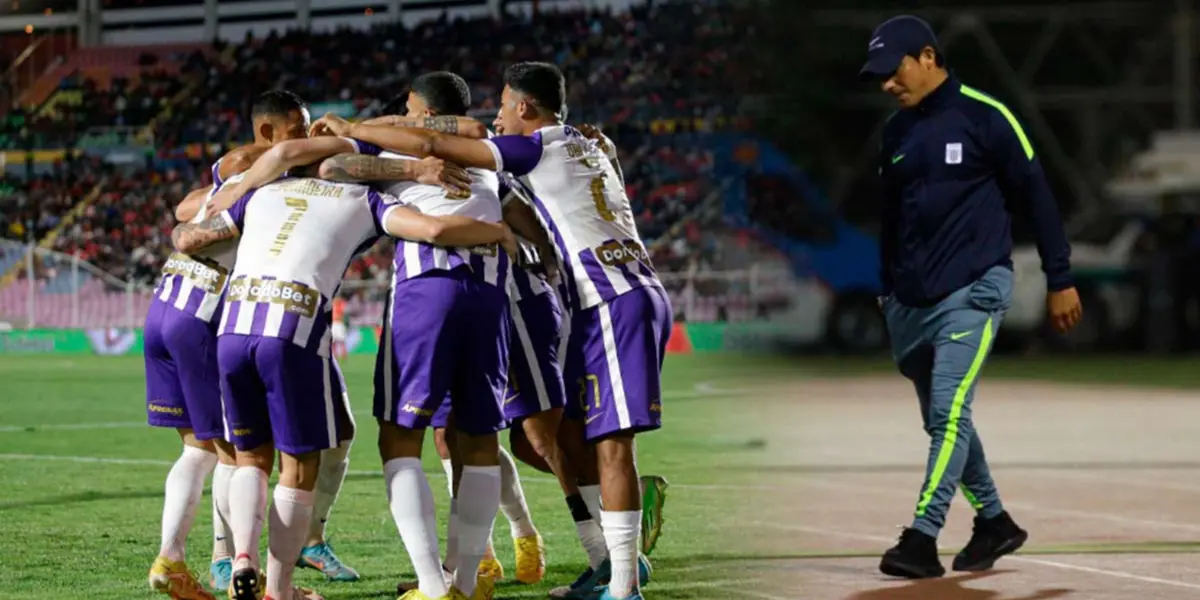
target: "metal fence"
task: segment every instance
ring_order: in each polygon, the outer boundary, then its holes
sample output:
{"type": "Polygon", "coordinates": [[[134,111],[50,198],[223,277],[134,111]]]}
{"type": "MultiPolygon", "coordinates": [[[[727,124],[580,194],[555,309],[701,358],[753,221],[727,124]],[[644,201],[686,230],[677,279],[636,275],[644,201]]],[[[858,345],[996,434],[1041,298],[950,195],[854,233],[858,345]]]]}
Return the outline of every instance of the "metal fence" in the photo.
{"type": "Polygon", "coordinates": [[[28,245],[0,240],[0,304],[0,319],[14,328],[63,328],[140,327],[148,310],[151,289],[146,285],[120,279],[83,260],[79,255],[72,256],[28,245]]]}
{"type": "MultiPolygon", "coordinates": [[[[123,280],[90,264],[77,255],[72,256],[0,239],[0,322],[16,329],[50,328],[61,329],[113,327],[120,328],[141,327],[150,303],[152,288],[147,284],[123,280]]],[[[676,321],[743,321],[761,318],[786,309],[799,294],[800,285],[786,269],[770,266],[756,266],[744,270],[708,271],[695,268],[682,272],[659,273],[671,298],[676,321]]],[[[347,300],[347,315],[355,325],[372,326],[381,322],[390,280],[346,280],[339,293],[347,300]]]]}

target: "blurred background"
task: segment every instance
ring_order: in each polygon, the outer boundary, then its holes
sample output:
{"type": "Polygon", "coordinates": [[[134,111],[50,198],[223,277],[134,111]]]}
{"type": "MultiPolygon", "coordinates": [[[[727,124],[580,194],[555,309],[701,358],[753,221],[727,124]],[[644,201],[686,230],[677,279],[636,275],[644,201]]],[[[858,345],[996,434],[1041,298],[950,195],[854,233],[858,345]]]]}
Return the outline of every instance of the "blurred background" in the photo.
{"type": "MultiPolygon", "coordinates": [[[[571,124],[595,123],[616,141],[640,231],[672,298],[676,321],[662,378],[663,434],[639,436],[639,468],[672,481],[664,536],[654,556],[653,598],[795,598],[980,598],[1018,598],[1192,598],[1200,588],[1197,554],[1200,404],[1191,390],[1200,388],[1200,372],[1187,357],[1200,347],[1200,123],[1196,84],[1200,0],[1096,1],[676,0],[0,0],[0,469],[0,508],[20,517],[0,519],[0,538],[24,549],[0,575],[4,598],[39,600],[74,595],[123,600],[142,594],[176,435],[146,428],[141,328],[174,224],[172,209],[191,189],[209,184],[209,166],[228,149],[250,141],[249,106],[264,90],[289,89],[309,101],[313,113],[369,119],[423,71],[452,69],[472,84],[477,117],[491,122],[506,65],[523,60],[553,60],[567,73],[571,124]],[[1053,335],[1045,323],[1045,282],[1026,221],[1016,214],[1015,294],[1000,335],[973,410],[1006,501],[1036,535],[1022,553],[1056,558],[1011,557],[997,579],[980,574],[899,588],[876,577],[879,553],[892,543],[893,525],[909,519],[928,444],[909,382],[896,374],[876,298],[879,288],[877,144],[893,101],[857,76],[873,26],[903,11],[929,20],[957,77],[1001,100],[1022,120],[1047,171],[1068,228],[1085,318],[1070,336],[1053,335]]],[[[330,525],[341,556],[365,575],[359,584],[327,584],[311,571],[301,576],[333,598],[394,598],[395,581],[412,576],[382,502],[370,403],[379,322],[390,278],[391,247],[382,243],[350,265],[336,312],[350,324],[344,370],[360,427],[354,465],[330,525]]],[[[575,578],[583,559],[554,480],[521,467],[529,501],[548,546],[549,570],[541,588],[503,583],[499,597],[536,597],[575,578]]],[[[941,548],[957,550],[970,534],[969,505],[959,501],[941,548]]],[[[204,572],[209,512],[201,507],[190,547],[191,567],[204,572]]],[[[497,555],[508,562],[512,545],[497,534],[497,555]]],[[[426,469],[436,479],[442,468],[428,450],[426,469]]],[[[444,482],[433,485],[444,508],[444,482]]]]}
{"type": "MultiPolygon", "coordinates": [[[[172,207],[189,189],[209,183],[208,166],[228,149],[251,139],[248,110],[254,96],[273,87],[294,90],[312,104],[313,113],[369,118],[422,71],[451,68],[472,83],[479,118],[492,119],[503,67],[517,60],[549,58],[563,67],[570,81],[570,122],[600,124],[618,143],[640,228],[671,291],[678,321],[674,350],[756,349],[877,354],[887,346],[874,298],[878,290],[878,182],[873,165],[880,126],[892,108],[890,98],[855,80],[870,29],[898,9],[888,1],[445,0],[1,0],[0,20],[0,321],[13,330],[8,344],[32,344],[60,329],[107,331],[106,338],[136,335],[169,240],[172,207]]],[[[1044,323],[1044,283],[1035,249],[1018,214],[1015,303],[1004,323],[999,349],[1008,352],[1190,352],[1200,341],[1200,229],[1194,191],[1200,188],[1200,136],[1196,136],[1195,27],[1192,2],[1011,2],[917,2],[904,7],[930,20],[958,77],[1004,100],[1024,122],[1048,171],[1067,222],[1086,316],[1077,331],[1067,337],[1050,334],[1044,323]]],[[[346,313],[362,352],[374,351],[369,329],[379,321],[391,250],[382,245],[352,264],[344,289],[346,313]]]]}

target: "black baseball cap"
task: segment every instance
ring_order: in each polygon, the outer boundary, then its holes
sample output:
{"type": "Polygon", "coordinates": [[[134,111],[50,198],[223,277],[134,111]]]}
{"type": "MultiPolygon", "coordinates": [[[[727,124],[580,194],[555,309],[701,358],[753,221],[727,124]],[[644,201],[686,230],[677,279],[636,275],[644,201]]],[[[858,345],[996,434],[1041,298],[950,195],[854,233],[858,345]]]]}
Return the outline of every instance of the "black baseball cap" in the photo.
{"type": "Polygon", "coordinates": [[[918,56],[925,47],[932,47],[940,53],[936,36],[927,22],[913,15],[900,15],[887,20],[875,28],[868,45],[868,59],[860,71],[859,78],[864,81],[891,76],[897,69],[905,56],[918,56]]]}

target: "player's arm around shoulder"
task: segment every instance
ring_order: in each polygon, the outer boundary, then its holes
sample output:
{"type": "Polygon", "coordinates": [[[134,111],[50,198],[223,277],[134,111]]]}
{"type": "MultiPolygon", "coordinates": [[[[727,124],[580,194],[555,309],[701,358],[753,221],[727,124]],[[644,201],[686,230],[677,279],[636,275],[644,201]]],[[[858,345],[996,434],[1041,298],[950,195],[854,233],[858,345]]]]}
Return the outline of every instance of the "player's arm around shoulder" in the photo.
{"type": "Polygon", "coordinates": [[[212,185],[192,190],[175,209],[175,216],[178,222],[185,222],[193,220],[203,207],[214,187],[220,188],[223,184],[231,178],[250,169],[258,158],[267,151],[267,147],[249,144],[233,149],[226,154],[217,162],[215,171],[216,179],[212,185]]]}
{"type": "Polygon", "coordinates": [[[450,192],[470,192],[471,177],[463,168],[453,163],[435,157],[413,160],[349,153],[343,153],[327,158],[321,162],[318,173],[320,178],[332,181],[345,182],[410,181],[423,184],[443,186],[450,192]]]}
{"type": "Polygon", "coordinates": [[[512,255],[516,254],[517,246],[514,234],[504,222],[492,223],[458,215],[434,216],[424,214],[414,207],[400,203],[395,197],[379,194],[372,197],[372,208],[382,231],[393,237],[447,247],[466,247],[499,243],[512,255]]]}
{"type": "MultiPolygon", "coordinates": [[[[172,231],[171,238],[176,250],[185,254],[194,254],[220,242],[237,238],[240,234],[239,219],[232,211],[237,210],[237,204],[229,210],[223,211],[198,223],[187,222],[178,224],[172,231]]],[[[239,201],[243,206],[241,210],[244,214],[244,201],[239,201]]]]}

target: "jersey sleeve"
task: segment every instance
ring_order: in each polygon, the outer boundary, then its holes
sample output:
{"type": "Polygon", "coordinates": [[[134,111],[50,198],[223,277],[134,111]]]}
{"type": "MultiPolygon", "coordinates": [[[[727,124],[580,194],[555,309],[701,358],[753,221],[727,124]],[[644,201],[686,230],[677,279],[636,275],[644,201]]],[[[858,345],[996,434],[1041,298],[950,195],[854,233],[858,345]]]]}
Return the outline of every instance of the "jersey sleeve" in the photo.
{"type": "Polygon", "coordinates": [[[361,154],[373,156],[377,156],[383,151],[380,147],[370,143],[352,138],[348,137],[342,137],[341,139],[345,140],[353,146],[357,154],[361,154]]]}
{"type": "Polygon", "coordinates": [[[240,233],[243,229],[247,205],[256,191],[251,191],[240,198],[231,206],[220,214],[226,223],[234,228],[240,233]]]}
{"type": "Polygon", "coordinates": [[[597,142],[598,147],[610,161],[618,162],[618,155],[616,145],[608,136],[601,134],[597,142]]]}
{"type": "Polygon", "coordinates": [[[368,192],[368,203],[370,207],[376,228],[377,235],[387,235],[386,226],[387,218],[391,211],[399,207],[404,205],[396,196],[372,190],[368,192]]]}
{"type": "Polygon", "coordinates": [[[211,167],[212,185],[214,191],[220,188],[224,182],[221,178],[220,173],[220,167],[223,157],[217,160],[211,167]]]}
{"type": "Polygon", "coordinates": [[[488,145],[494,156],[497,171],[504,171],[516,176],[526,175],[534,169],[541,160],[543,148],[540,138],[521,135],[502,135],[481,142],[488,145]]]}

